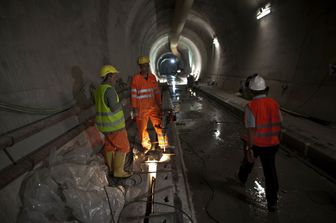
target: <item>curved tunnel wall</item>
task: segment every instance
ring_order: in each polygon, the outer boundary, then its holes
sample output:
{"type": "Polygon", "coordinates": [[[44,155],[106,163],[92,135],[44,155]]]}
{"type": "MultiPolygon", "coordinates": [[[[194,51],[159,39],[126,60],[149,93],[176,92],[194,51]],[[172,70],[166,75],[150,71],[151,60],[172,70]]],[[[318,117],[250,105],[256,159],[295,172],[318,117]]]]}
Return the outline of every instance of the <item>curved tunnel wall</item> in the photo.
{"type": "Polygon", "coordinates": [[[336,55],[336,28],[335,3],[331,1],[310,2],[297,0],[298,1],[278,1],[274,4],[272,13],[261,20],[256,20],[255,16],[256,6],[251,6],[249,10],[235,11],[235,7],[227,14],[229,7],[222,7],[219,1],[207,6],[201,1],[195,1],[194,10],[202,10],[214,27],[223,51],[221,67],[223,71],[215,75],[203,73],[203,80],[215,79],[220,87],[228,91],[236,92],[239,87],[239,81],[256,72],[264,76],[271,88],[270,94],[279,100],[282,106],[295,111],[318,118],[335,122],[336,104],[333,99],[336,94],[336,75],[329,75],[329,64],[336,55]]]}
{"type": "MultiPolygon", "coordinates": [[[[72,78],[94,79],[93,75],[97,72],[98,66],[108,59],[109,55],[106,49],[108,47],[106,26],[100,24],[106,24],[106,8],[102,0],[101,4],[88,1],[80,1],[69,3],[58,1],[49,2],[37,0],[35,4],[31,1],[1,1],[1,8],[1,55],[1,65],[0,69],[1,75],[1,102],[37,107],[61,107],[73,99],[72,90],[76,81],[72,78]]],[[[42,117],[41,115],[33,115],[1,111],[1,133],[31,122],[42,117]]]]}
{"type": "MultiPolygon", "coordinates": [[[[76,102],[73,97],[82,94],[81,89],[91,83],[97,85],[100,81],[96,75],[102,65],[108,63],[115,65],[121,73],[121,77],[126,81],[137,71],[136,59],[140,54],[147,53],[148,49],[143,49],[144,44],[151,44],[144,40],[148,26],[148,18],[155,24],[157,4],[153,1],[147,0],[132,1],[128,0],[123,1],[109,0],[81,0],[67,1],[63,0],[53,1],[30,1],[9,0],[0,2],[0,41],[1,45],[0,64],[1,81],[0,86],[0,103],[20,105],[37,108],[60,108],[76,102]],[[150,17],[143,16],[147,14],[151,12],[150,17]]],[[[1,134],[40,119],[48,115],[19,113],[0,109],[0,134],[1,134]]],[[[81,100],[88,100],[89,96],[86,91],[86,95],[81,95],[81,100]]]]}
{"type": "MultiPolygon", "coordinates": [[[[89,101],[89,95],[80,92],[90,84],[96,85],[100,82],[96,75],[100,67],[105,63],[113,63],[120,71],[125,82],[137,71],[136,58],[142,54],[149,54],[154,42],[169,33],[174,11],[175,0],[70,0],[1,0],[0,5],[0,105],[0,135],[45,117],[46,114],[30,114],[8,111],[3,105],[18,105],[37,108],[63,108],[74,102],[81,106],[89,101]]],[[[328,67],[336,56],[336,6],[333,0],[310,1],[296,0],[291,1],[285,0],[271,1],[273,12],[261,20],[256,20],[255,11],[267,1],[233,0],[195,0],[181,37],[192,41],[200,53],[201,68],[199,81],[215,80],[220,88],[230,92],[236,92],[239,87],[239,81],[256,72],[264,76],[271,88],[270,94],[279,100],[281,105],[289,109],[322,119],[335,122],[336,105],[334,97],[336,93],[336,74],[329,75],[328,67]],[[214,55],[212,39],[215,35],[219,39],[220,54],[214,55]]],[[[38,146],[23,144],[17,150],[17,157],[22,157],[38,146]]],[[[66,131],[72,126],[67,126],[50,130],[57,135],[61,134],[59,129],[66,131]]],[[[1,165],[5,165],[3,161],[4,154],[1,150],[0,155],[1,165]]],[[[158,57],[166,51],[166,46],[159,50],[158,57]]],[[[188,48],[191,44],[184,42],[181,48],[188,48]]],[[[37,141],[45,141],[39,137],[37,141]]]]}
{"type": "MultiPolygon", "coordinates": [[[[34,1],[7,0],[0,3],[0,35],[1,51],[0,56],[1,90],[0,101],[10,103],[35,107],[59,108],[71,102],[84,83],[98,83],[97,72],[103,63],[113,63],[121,72],[122,78],[126,81],[137,71],[136,58],[141,54],[148,54],[155,41],[169,32],[174,10],[174,1],[129,0],[119,1],[114,0],[34,1]]],[[[328,66],[336,51],[336,20],[334,12],[335,4],[329,0],[310,2],[301,0],[291,1],[275,1],[271,14],[261,20],[255,20],[255,13],[259,5],[267,1],[252,2],[245,0],[215,0],[211,1],[195,0],[181,38],[189,38],[198,48],[202,59],[200,81],[215,80],[221,88],[234,93],[239,87],[239,81],[256,71],[266,78],[271,88],[270,94],[278,99],[284,107],[306,114],[335,122],[336,105],[333,98],[336,92],[336,75],[329,75],[328,66]],[[221,52],[218,59],[218,67],[214,68],[212,34],[218,38],[221,52]],[[196,24],[197,19],[203,21],[211,27],[211,32],[204,26],[196,24]]],[[[46,116],[16,113],[0,110],[1,120],[0,134],[29,123],[46,116]]]]}

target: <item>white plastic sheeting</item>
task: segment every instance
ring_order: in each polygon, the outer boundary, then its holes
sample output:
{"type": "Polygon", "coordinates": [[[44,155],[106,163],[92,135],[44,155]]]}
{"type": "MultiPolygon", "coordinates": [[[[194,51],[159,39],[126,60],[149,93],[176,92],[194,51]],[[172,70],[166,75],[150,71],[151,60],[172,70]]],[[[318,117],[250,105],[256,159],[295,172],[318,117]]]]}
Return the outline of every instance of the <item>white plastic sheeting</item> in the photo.
{"type": "Polygon", "coordinates": [[[47,219],[51,219],[59,221],[67,219],[66,208],[65,204],[61,198],[58,190],[59,187],[56,182],[51,179],[49,169],[44,168],[35,171],[26,179],[24,184],[22,185],[21,192],[23,192],[21,195],[23,207],[19,222],[52,222],[47,219]]]}
{"type": "Polygon", "coordinates": [[[125,202],[124,188],[120,186],[116,187],[108,187],[108,182],[106,177],[107,169],[101,156],[92,154],[92,149],[85,147],[81,147],[75,146],[70,150],[64,151],[56,155],[55,152],[50,155],[48,162],[40,168],[33,171],[26,177],[21,187],[21,191],[22,207],[18,222],[32,222],[37,223],[41,222],[45,223],[58,222],[80,222],[89,223],[112,222],[112,215],[116,222],[117,218],[125,202]]]}

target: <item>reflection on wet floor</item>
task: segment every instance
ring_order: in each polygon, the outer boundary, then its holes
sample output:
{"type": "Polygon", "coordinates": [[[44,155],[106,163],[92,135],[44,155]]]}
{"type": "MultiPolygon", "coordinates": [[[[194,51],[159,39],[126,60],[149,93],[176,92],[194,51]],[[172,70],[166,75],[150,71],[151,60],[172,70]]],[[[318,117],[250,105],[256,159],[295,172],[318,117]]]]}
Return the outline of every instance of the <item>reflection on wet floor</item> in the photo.
{"type": "Polygon", "coordinates": [[[252,190],[251,188],[249,191],[252,196],[259,204],[263,204],[262,206],[266,207],[265,196],[265,190],[263,186],[261,185],[261,181],[260,183],[257,179],[254,181],[254,185],[255,184],[252,190]]]}
{"type": "Polygon", "coordinates": [[[198,222],[315,222],[320,221],[333,223],[336,218],[336,186],[296,159],[290,156],[284,151],[279,152],[277,158],[277,165],[280,184],[279,201],[279,211],[274,213],[268,213],[266,205],[263,171],[259,162],[257,161],[246,185],[242,186],[235,177],[242,158],[242,145],[239,137],[243,130],[242,122],[219,105],[195,91],[189,90],[182,86],[177,86],[172,96],[174,107],[177,112],[176,124],[187,170],[188,179],[193,197],[193,202],[198,222]]]}

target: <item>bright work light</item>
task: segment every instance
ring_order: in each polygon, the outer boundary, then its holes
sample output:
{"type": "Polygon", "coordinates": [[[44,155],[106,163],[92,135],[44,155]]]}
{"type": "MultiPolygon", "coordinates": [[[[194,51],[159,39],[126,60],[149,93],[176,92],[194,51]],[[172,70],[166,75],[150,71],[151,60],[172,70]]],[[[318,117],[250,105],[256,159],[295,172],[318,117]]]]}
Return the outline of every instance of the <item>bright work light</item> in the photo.
{"type": "Polygon", "coordinates": [[[219,42],[217,37],[214,37],[213,42],[213,44],[216,46],[214,47],[219,47],[219,42]]]}
{"type": "Polygon", "coordinates": [[[271,11],[271,4],[269,3],[264,6],[265,7],[260,8],[257,12],[257,17],[256,17],[258,20],[269,14],[271,11]]]}

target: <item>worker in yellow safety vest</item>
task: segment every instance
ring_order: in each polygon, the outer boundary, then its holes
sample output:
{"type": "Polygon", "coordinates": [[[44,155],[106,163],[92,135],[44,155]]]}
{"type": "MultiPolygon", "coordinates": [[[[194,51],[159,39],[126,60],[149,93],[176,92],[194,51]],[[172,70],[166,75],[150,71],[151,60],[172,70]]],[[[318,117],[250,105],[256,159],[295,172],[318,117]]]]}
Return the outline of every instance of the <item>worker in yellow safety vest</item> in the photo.
{"type": "Polygon", "coordinates": [[[130,176],[133,174],[124,171],[125,158],[130,149],[127,132],[125,128],[125,118],[119,98],[114,86],[118,78],[118,72],[116,68],[110,65],[105,65],[100,69],[99,75],[102,79],[101,85],[97,88],[95,96],[96,112],[96,126],[105,136],[104,150],[105,160],[109,168],[110,173],[115,177],[125,178],[130,176]]]}
{"type": "Polygon", "coordinates": [[[149,119],[150,119],[158,137],[158,143],[161,148],[167,147],[168,143],[167,135],[163,134],[161,122],[161,109],[162,105],[161,98],[161,94],[156,78],[150,71],[149,65],[150,61],[148,57],[144,56],[138,57],[138,63],[140,70],[140,72],[134,75],[131,82],[131,105],[135,111],[136,117],[136,122],[142,146],[146,151],[150,150],[152,144],[147,130],[147,124],[149,119]]]}

